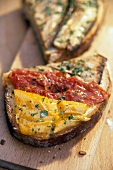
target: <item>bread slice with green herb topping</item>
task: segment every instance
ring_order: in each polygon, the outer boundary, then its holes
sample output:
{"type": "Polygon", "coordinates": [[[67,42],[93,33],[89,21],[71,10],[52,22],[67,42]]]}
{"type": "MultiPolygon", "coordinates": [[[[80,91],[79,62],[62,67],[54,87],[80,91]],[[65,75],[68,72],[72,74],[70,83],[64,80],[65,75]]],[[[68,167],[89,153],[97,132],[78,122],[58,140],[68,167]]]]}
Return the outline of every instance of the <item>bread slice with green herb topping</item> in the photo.
{"type": "Polygon", "coordinates": [[[38,0],[39,1],[29,0],[24,0],[23,3],[23,10],[25,15],[30,22],[32,26],[39,44],[41,49],[43,49],[41,51],[44,57],[48,63],[55,62],[57,62],[70,59],[71,58],[79,56],[81,54],[90,47],[92,41],[98,29],[102,22],[105,11],[104,10],[104,4],[103,0],[59,0],[52,0],[54,1],[46,0],[42,1],[38,0]]]}
{"type": "MultiPolygon", "coordinates": [[[[110,93],[111,89],[111,82],[108,68],[107,67],[107,59],[99,54],[94,55],[81,57],[67,61],[61,62],[62,63],[49,64],[45,66],[37,66],[34,68],[26,68],[18,70],[23,71],[26,75],[26,71],[35,75],[35,78],[30,75],[27,82],[28,83],[32,80],[30,84],[32,86],[21,86],[21,88],[15,88],[14,84],[10,78],[17,69],[11,71],[3,74],[3,84],[5,88],[5,102],[6,112],[8,119],[10,129],[13,135],[24,143],[32,145],[38,147],[45,147],[54,146],[68,141],[76,137],[94,126],[98,122],[107,106],[110,93]],[[94,80],[99,85],[99,89],[101,89],[103,94],[108,96],[101,102],[94,104],[89,104],[83,102],[83,100],[80,101],[66,100],[65,96],[60,96],[57,98],[51,97],[52,93],[49,93],[50,96],[46,95],[41,95],[42,93],[38,93],[30,92],[30,87],[35,88],[36,82],[40,83],[44,82],[53,83],[49,81],[55,80],[53,76],[51,80],[44,75],[49,75],[49,73],[54,76],[54,73],[60,75],[67,81],[67,79],[72,81],[75,77],[77,81],[80,80],[79,83],[85,83],[84,89],[88,85],[94,80]]],[[[73,91],[75,89],[71,89],[75,97],[80,94],[80,89],[73,91]]],[[[53,90],[53,86],[47,88],[49,84],[45,84],[46,89],[44,93],[50,91],[47,89],[53,90]]],[[[59,77],[58,81],[54,86],[55,90],[59,86],[61,89],[59,77]]],[[[53,91],[53,96],[60,94],[59,91],[53,91]]],[[[67,87],[70,94],[70,92],[71,87],[67,87]]],[[[39,92],[43,90],[41,85],[39,92]]],[[[82,84],[78,86],[82,89],[82,84]]],[[[62,94],[64,94],[66,90],[65,88],[62,94]]],[[[97,99],[99,94],[98,92],[96,97],[97,99]]],[[[70,85],[68,82],[65,86],[70,85]]],[[[17,80],[19,78],[17,74],[17,80]]],[[[66,83],[61,81],[61,83],[65,83],[63,85],[66,83]]]]}

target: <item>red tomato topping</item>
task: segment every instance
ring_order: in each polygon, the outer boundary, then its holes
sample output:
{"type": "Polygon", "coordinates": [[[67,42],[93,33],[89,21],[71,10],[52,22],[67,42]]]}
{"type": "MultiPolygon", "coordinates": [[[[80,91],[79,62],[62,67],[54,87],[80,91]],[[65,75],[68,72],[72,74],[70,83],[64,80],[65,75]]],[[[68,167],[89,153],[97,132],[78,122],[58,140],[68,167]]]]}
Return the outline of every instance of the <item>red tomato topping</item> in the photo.
{"type": "Polygon", "coordinates": [[[19,89],[24,90],[28,92],[31,92],[36,93],[41,95],[46,96],[50,98],[58,99],[62,100],[62,99],[70,101],[76,101],[86,103],[90,105],[97,104],[107,99],[108,97],[108,93],[104,90],[94,81],[90,82],[91,83],[85,82],[80,78],[76,76],[69,76],[69,74],[65,73],[64,75],[63,73],[59,71],[53,72],[45,72],[41,73],[23,69],[24,70],[19,69],[14,71],[9,75],[9,77],[13,84],[15,89],[19,89]]]}

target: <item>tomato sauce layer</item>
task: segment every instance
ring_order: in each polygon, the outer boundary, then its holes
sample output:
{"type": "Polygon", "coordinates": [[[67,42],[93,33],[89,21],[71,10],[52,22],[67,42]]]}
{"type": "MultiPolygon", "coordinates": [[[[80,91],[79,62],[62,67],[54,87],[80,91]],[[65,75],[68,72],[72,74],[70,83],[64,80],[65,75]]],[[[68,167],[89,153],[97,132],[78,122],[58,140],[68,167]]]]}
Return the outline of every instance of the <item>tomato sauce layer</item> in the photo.
{"type": "Polygon", "coordinates": [[[90,105],[97,104],[103,101],[108,98],[108,93],[101,88],[95,81],[89,82],[91,83],[85,82],[80,78],[77,76],[71,76],[67,73],[63,74],[63,73],[59,71],[53,72],[45,72],[41,73],[30,70],[20,69],[17,70],[13,71],[9,76],[10,79],[13,84],[15,89],[26,90],[24,91],[35,93],[51,98],[59,100],[64,100],[81,102],[86,103],[90,105]]]}

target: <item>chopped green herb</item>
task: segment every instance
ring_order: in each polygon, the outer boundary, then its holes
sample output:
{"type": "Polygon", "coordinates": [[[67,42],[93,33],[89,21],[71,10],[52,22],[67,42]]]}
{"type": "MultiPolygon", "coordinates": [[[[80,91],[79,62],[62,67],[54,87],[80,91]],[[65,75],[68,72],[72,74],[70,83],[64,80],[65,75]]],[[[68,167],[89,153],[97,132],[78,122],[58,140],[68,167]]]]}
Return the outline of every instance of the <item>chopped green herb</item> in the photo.
{"type": "Polygon", "coordinates": [[[22,108],[19,108],[20,111],[22,111],[22,108]]]}
{"type": "Polygon", "coordinates": [[[55,114],[57,111],[57,109],[54,109],[55,114]]]}
{"type": "Polygon", "coordinates": [[[62,101],[60,100],[56,103],[58,104],[62,101]]]}
{"type": "Polygon", "coordinates": [[[62,67],[61,66],[60,70],[63,74],[67,71],[62,67]]]}
{"type": "Polygon", "coordinates": [[[56,4],[62,6],[63,4],[61,0],[57,0],[56,4]]]}
{"type": "Polygon", "coordinates": [[[65,119],[64,124],[66,124],[66,120],[65,119]]]}
{"type": "Polygon", "coordinates": [[[54,136],[51,132],[49,135],[50,137],[54,136]]]}
{"type": "Polygon", "coordinates": [[[82,59],[80,59],[78,63],[83,63],[86,62],[82,59]]]}
{"type": "Polygon", "coordinates": [[[18,117],[17,120],[20,120],[20,117],[18,117]]]}
{"type": "Polygon", "coordinates": [[[92,23],[92,21],[90,20],[88,20],[87,23],[88,24],[92,23]]]}
{"type": "Polygon", "coordinates": [[[44,71],[44,69],[40,68],[39,71],[44,71]]]}
{"type": "MultiPolygon", "coordinates": [[[[46,23],[45,21],[44,23],[40,24],[39,27],[40,30],[43,30],[44,26],[46,23]]],[[[36,69],[36,66],[35,67],[36,69]]]]}
{"type": "Polygon", "coordinates": [[[36,104],[35,107],[38,108],[39,108],[39,104],[36,104]]]}
{"type": "Polygon", "coordinates": [[[76,76],[81,76],[81,75],[83,72],[83,68],[79,66],[75,66],[73,70],[72,71],[71,75],[73,76],[78,75],[76,76]]]}
{"type": "Polygon", "coordinates": [[[59,40],[61,39],[57,40],[58,43],[63,43],[63,40],[59,40]]]}
{"type": "Polygon", "coordinates": [[[46,126],[50,128],[52,126],[48,125],[46,126]]]}
{"type": "Polygon", "coordinates": [[[85,1],[81,4],[91,7],[98,7],[97,1],[95,0],[91,0],[87,1],[85,3],[85,1]]]}
{"type": "Polygon", "coordinates": [[[85,71],[90,70],[92,69],[89,67],[85,67],[84,70],[87,70],[85,71]]]}
{"type": "Polygon", "coordinates": [[[39,17],[35,18],[38,20],[41,20],[41,18],[39,17]]]}
{"type": "Polygon", "coordinates": [[[54,14],[61,14],[63,12],[61,11],[62,12],[57,11],[55,11],[54,14]]]}
{"type": "Polygon", "coordinates": [[[74,30],[70,30],[70,33],[68,34],[73,35],[74,34],[74,30]]]}
{"type": "Polygon", "coordinates": [[[76,95],[76,94],[80,92],[80,90],[75,90],[74,94],[76,95]]]}
{"type": "Polygon", "coordinates": [[[71,64],[70,63],[66,66],[67,70],[69,70],[71,69],[71,64]]]}
{"type": "Polygon", "coordinates": [[[58,83],[57,83],[54,85],[58,87],[58,83]]]}
{"type": "Polygon", "coordinates": [[[64,114],[65,113],[65,109],[64,111],[60,112],[60,114],[64,114]]]}
{"type": "Polygon", "coordinates": [[[25,87],[23,86],[22,85],[21,90],[25,91],[25,87]]]}
{"type": "Polygon", "coordinates": [[[34,113],[31,113],[31,115],[32,117],[38,114],[38,112],[34,113]]]}
{"type": "Polygon", "coordinates": [[[46,110],[41,110],[40,113],[40,118],[44,118],[44,117],[48,116],[48,111],[46,110]]]}
{"type": "MultiPolygon", "coordinates": [[[[64,100],[65,98],[65,96],[60,96],[60,100],[64,100]]],[[[58,104],[58,103],[57,102],[57,104],[58,104]]]]}
{"type": "Polygon", "coordinates": [[[32,131],[34,131],[34,128],[32,128],[32,131]]]}
{"type": "Polygon", "coordinates": [[[68,118],[69,120],[74,118],[73,115],[69,115],[68,118]]]}
{"type": "Polygon", "coordinates": [[[52,9],[48,6],[46,6],[45,9],[46,16],[50,16],[52,13],[52,9]]]}
{"type": "Polygon", "coordinates": [[[40,120],[36,120],[36,122],[40,122],[40,120]]]}
{"type": "Polygon", "coordinates": [[[42,98],[42,102],[44,102],[45,98],[42,98]]]}
{"type": "Polygon", "coordinates": [[[54,128],[56,127],[52,126],[51,130],[54,131],[54,128]]]}

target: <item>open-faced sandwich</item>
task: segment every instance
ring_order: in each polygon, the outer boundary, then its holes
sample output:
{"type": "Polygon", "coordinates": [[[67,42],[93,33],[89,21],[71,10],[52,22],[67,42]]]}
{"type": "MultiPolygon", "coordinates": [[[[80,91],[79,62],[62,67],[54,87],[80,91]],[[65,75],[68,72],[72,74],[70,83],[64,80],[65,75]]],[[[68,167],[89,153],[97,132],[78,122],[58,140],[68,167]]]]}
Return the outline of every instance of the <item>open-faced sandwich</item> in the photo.
{"type": "Polygon", "coordinates": [[[102,21],[104,12],[104,5],[103,0],[49,0],[23,0],[23,9],[24,13],[30,22],[32,26],[39,43],[43,55],[48,63],[52,62],[56,62],[66,60],[79,55],[89,48],[93,39],[93,38],[97,31],[102,21]]]}
{"type": "Polygon", "coordinates": [[[37,147],[47,147],[57,145],[65,142],[76,137],[82,133],[95,125],[102,115],[103,112],[106,107],[110,95],[111,83],[109,73],[106,63],[107,59],[98,54],[91,56],[83,56],[78,58],[67,61],[51,64],[44,66],[37,66],[33,68],[29,68],[15,69],[3,74],[3,84],[5,88],[5,103],[6,111],[11,131],[17,138],[25,143],[30,144],[37,147]]]}

